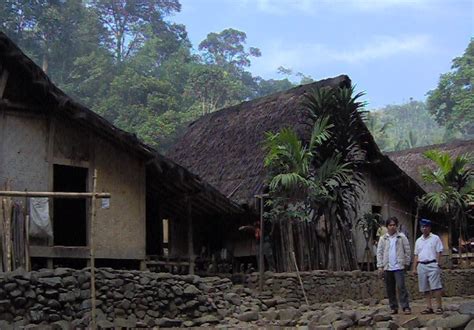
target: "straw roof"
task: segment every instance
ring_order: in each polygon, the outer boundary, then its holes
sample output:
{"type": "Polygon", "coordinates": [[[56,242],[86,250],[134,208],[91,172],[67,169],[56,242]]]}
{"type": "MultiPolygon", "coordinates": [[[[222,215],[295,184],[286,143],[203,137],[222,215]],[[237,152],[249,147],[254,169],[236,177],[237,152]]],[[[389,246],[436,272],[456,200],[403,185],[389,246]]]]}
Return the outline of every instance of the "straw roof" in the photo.
{"type": "Polygon", "coordinates": [[[239,213],[243,212],[241,207],[229,200],[213,187],[191,172],[160,154],[156,150],[140,141],[136,136],[118,128],[85,106],[75,101],[54,85],[46,74],[29,58],[4,33],[0,32],[0,77],[5,70],[9,73],[6,85],[2,88],[0,78],[0,93],[3,88],[3,98],[0,94],[0,110],[11,110],[40,113],[55,113],[70,119],[77,124],[90,130],[114,144],[144,160],[147,165],[147,182],[158,190],[158,195],[166,197],[166,202],[169,207],[168,214],[182,210],[183,195],[193,196],[192,203],[195,214],[218,214],[239,213]],[[153,180],[160,181],[154,185],[153,180]]]}
{"type": "MultiPolygon", "coordinates": [[[[178,163],[186,167],[206,180],[228,197],[239,203],[252,206],[254,201],[254,195],[265,192],[266,171],[263,165],[265,155],[262,146],[266,131],[276,132],[285,127],[292,127],[303,139],[308,142],[310,133],[304,123],[309,121],[301,106],[305,93],[324,87],[351,87],[351,81],[348,76],[342,75],[337,77],[323,80],[236,105],[207,115],[190,124],[180,140],[168,151],[167,155],[178,163]]],[[[364,138],[361,142],[367,152],[367,170],[373,172],[376,176],[390,180],[392,186],[400,191],[403,196],[409,198],[423,193],[422,189],[387,157],[382,154],[365,125],[360,118],[361,129],[365,130],[364,138]]]]}
{"type": "Polygon", "coordinates": [[[392,152],[385,154],[419,184],[425,191],[429,192],[438,190],[439,188],[435,185],[424,182],[421,176],[421,169],[426,167],[429,168],[434,169],[435,167],[434,163],[422,155],[424,152],[433,149],[437,149],[443,152],[448,152],[453,157],[468,153],[474,154],[474,139],[470,140],[457,140],[447,143],[427,146],[392,152]]]}

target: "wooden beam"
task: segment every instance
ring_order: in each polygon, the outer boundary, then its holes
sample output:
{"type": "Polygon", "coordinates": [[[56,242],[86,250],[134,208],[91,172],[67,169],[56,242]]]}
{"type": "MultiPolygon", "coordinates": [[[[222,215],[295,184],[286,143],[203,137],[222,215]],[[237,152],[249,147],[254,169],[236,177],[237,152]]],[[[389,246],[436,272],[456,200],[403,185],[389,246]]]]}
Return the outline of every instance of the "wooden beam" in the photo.
{"type": "Polygon", "coordinates": [[[0,191],[0,196],[15,197],[42,197],[65,198],[111,198],[111,194],[109,193],[89,192],[91,193],[80,192],[82,193],[76,192],[40,192],[18,191],[0,191]]]}

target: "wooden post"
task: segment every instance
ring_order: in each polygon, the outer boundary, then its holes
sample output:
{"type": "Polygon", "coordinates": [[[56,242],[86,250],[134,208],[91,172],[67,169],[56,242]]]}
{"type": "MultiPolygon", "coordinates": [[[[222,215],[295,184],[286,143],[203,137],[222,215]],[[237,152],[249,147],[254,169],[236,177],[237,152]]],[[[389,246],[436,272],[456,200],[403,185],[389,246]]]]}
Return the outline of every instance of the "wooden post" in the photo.
{"type": "Polygon", "coordinates": [[[28,213],[25,217],[25,232],[26,237],[25,238],[25,253],[26,271],[29,272],[31,271],[30,249],[29,233],[30,221],[30,217],[28,213]]]}
{"type": "Polygon", "coordinates": [[[417,203],[416,210],[414,225],[413,231],[412,244],[413,253],[414,253],[414,249],[417,237],[416,239],[416,237],[418,225],[419,211],[419,207],[418,200],[415,202],[417,203]]]}
{"type": "Polygon", "coordinates": [[[96,329],[96,299],[95,276],[95,259],[94,236],[94,228],[96,212],[96,198],[95,191],[96,193],[97,175],[97,169],[94,169],[93,180],[91,206],[90,229],[90,237],[89,241],[90,249],[90,256],[91,278],[91,325],[92,329],[96,329]]]}
{"type": "Polygon", "coordinates": [[[194,252],[193,231],[193,226],[192,211],[191,200],[189,196],[186,196],[185,199],[186,209],[186,213],[188,224],[188,244],[189,266],[189,273],[190,275],[194,275],[195,270],[194,259],[194,252]]]}
{"type": "Polygon", "coordinates": [[[264,236],[263,215],[263,196],[259,196],[260,200],[260,230],[259,251],[259,261],[258,259],[259,265],[259,289],[261,293],[263,291],[264,263],[263,246],[264,236]]]}
{"type": "Polygon", "coordinates": [[[263,246],[264,234],[263,218],[264,204],[264,198],[269,196],[267,195],[269,194],[263,194],[259,195],[255,195],[254,197],[260,199],[260,237],[259,246],[257,247],[259,250],[259,258],[258,262],[259,272],[259,289],[261,293],[263,290],[264,264],[263,246]]]}

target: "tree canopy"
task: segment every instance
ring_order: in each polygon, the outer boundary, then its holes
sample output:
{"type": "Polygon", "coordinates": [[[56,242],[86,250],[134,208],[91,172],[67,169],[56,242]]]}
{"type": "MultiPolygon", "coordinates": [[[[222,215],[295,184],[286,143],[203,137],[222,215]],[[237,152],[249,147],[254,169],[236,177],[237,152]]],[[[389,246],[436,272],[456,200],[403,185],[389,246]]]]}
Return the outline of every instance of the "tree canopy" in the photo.
{"type": "MultiPolygon", "coordinates": [[[[264,79],[249,72],[253,60],[261,55],[261,51],[253,45],[247,45],[247,33],[233,28],[212,32],[194,48],[188,38],[186,27],[173,21],[173,15],[181,11],[180,0],[93,0],[87,1],[65,0],[6,0],[0,2],[0,27],[10,37],[50,76],[53,82],[70,95],[121,128],[136,134],[148,143],[163,150],[171,143],[187,123],[220,108],[294,87],[296,83],[305,84],[313,81],[311,76],[280,66],[277,70],[283,79],[264,79]]],[[[464,55],[453,60],[453,70],[441,76],[439,87],[429,93],[428,108],[438,123],[430,117],[423,102],[413,101],[403,105],[393,105],[369,116],[376,140],[384,150],[394,150],[420,145],[441,142],[459,130],[465,136],[472,136],[473,108],[472,78],[473,44],[472,39],[464,55]],[[439,125],[446,125],[448,134],[439,125]]]]}
{"type": "Polygon", "coordinates": [[[184,125],[202,115],[232,104],[292,87],[293,83],[286,79],[268,81],[260,77],[256,77],[246,70],[251,65],[251,58],[260,56],[260,50],[255,47],[246,47],[246,32],[230,28],[219,32],[211,32],[199,45],[199,52],[195,52],[187,36],[186,26],[170,21],[172,15],[182,10],[179,0],[93,0],[89,1],[59,0],[17,1],[8,0],[0,3],[0,26],[33,60],[37,62],[59,87],[122,129],[135,133],[146,142],[162,149],[166,148],[184,125]]]}
{"type": "Polygon", "coordinates": [[[429,111],[435,116],[437,122],[442,125],[446,125],[449,135],[455,135],[459,132],[460,136],[474,136],[474,93],[473,89],[474,79],[474,40],[472,37],[467,48],[462,56],[453,59],[450,73],[441,74],[437,88],[428,92],[428,96],[427,103],[429,111]]]}

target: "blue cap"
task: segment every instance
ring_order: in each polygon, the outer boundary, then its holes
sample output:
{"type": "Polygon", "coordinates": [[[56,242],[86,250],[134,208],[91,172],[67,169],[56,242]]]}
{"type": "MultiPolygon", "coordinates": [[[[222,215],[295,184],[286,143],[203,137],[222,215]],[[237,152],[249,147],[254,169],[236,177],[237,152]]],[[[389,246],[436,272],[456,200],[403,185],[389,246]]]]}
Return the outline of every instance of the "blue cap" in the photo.
{"type": "Polygon", "coordinates": [[[427,219],[421,219],[420,222],[420,226],[424,226],[431,227],[432,225],[432,224],[431,220],[427,219]]]}

